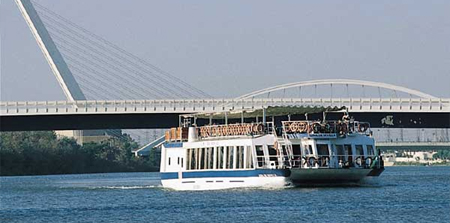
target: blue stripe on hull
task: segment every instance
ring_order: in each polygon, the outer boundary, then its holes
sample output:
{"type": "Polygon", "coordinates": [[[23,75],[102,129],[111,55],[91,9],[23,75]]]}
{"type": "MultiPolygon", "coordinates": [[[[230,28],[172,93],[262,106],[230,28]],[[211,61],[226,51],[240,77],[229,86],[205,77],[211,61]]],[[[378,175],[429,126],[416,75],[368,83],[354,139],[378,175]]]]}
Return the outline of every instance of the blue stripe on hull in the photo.
{"type": "MultiPolygon", "coordinates": [[[[261,175],[268,174],[279,176],[283,176],[285,177],[289,176],[289,170],[285,170],[263,169],[259,169],[257,170],[239,170],[217,171],[204,171],[182,172],[182,178],[203,178],[226,177],[257,177],[261,175]]],[[[164,172],[160,174],[162,180],[171,179],[178,179],[178,172],[164,172]]]]}

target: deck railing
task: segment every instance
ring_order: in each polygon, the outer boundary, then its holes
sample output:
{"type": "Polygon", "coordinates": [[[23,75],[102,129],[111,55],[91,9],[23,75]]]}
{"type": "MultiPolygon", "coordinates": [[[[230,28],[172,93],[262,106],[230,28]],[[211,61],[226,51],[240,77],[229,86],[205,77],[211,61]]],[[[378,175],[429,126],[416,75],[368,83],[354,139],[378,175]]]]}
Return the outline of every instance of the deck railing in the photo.
{"type": "Polygon", "coordinates": [[[337,135],[354,134],[370,134],[370,123],[366,122],[357,121],[341,120],[332,120],[323,122],[321,121],[282,121],[283,134],[285,134],[290,138],[297,138],[301,136],[314,137],[314,136],[331,137],[336,137],[337,135]]]}
{"type": "Polygon", "coordinates": [[[294,159],[289,159],[288,156],[272,155],[267,156],[256,156],[256,168],[267,168],[280,169],[289,167],[294,168],[318,169],[322,168],[329,169],[356,168],[365,168],[367,169],[376,167],[378,168],[382,167],[382,160],[381,156],[377,155],[333,155],[335,156],[327,155],[305,155],[307,156],[294,155],[294,159]]]}

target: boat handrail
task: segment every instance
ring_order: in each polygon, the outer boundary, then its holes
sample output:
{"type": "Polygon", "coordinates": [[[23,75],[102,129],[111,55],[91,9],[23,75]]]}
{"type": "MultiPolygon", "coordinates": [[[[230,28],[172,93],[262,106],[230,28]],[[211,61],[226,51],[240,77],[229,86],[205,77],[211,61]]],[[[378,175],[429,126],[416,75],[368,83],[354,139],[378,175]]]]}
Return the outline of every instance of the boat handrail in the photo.
{"type": "Polygon", "coordinates": [[[370,168],[374,166],[380,167],[381,163],[381,156],[372,154],[373,155],[320,155],[309,154],[305,155],[296,155],[292,161],[292,167],[295,168],[347,168],[351,167],[364,168],[370,168]]]}
{"type": "Polygon", "coordinates": [[[252,136],[259,135],[270,134],[272,130],[273,122],[266,122],[265,124],[261,122],[253,122],[251,123],[237,123],[233,124],[215,125],[216,124],[197,127],[198,131],[198,136],[201,138],[219,137],[242,136],[252,136]]]}
{"type": "Polygon", "coordinates": [[[335,133],[340,135],[353,134],[366,134],[370,133],[370,123],[366,122],[357,121],[337,120],[328,120],[324,122],[320,121],[309,121],[299,120],[297,121],[282,121],[282,125],[283,133],[288,134],[296,134],[298,133],[311,135],[309,134],[328,133],[335,133]]]}

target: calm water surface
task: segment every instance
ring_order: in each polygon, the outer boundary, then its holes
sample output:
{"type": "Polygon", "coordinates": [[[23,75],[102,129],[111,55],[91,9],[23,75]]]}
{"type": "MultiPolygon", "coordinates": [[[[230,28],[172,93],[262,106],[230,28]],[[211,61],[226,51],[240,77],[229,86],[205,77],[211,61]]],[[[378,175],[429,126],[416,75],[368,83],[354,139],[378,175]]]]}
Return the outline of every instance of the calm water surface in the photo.
{"type": "Polygon", "coordinates": [[[149,222],[305,222],[450,222],[450,167],[390,167],[375,181],[369,181],[355,187],[311,188],[291,188],[275,190],[247,189],[212,191],[181,192],[161,189],[159,173],[125,173],[10,177],[0,177],[0,222],[128,222],[132,221],[149,222]]]}

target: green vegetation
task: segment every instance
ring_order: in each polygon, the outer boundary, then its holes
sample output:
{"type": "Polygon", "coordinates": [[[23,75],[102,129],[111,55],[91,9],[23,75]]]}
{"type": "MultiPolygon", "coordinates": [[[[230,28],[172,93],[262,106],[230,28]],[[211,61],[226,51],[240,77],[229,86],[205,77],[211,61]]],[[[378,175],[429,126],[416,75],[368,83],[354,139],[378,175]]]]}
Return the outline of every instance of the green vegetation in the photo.
{"type": "Polygon", "coordinates": [[[55,132],[2,132],[0,135],[0,175],[4,176],[19,175],[71,174],[82,173],[117,172],[148,171],[158,171],[156,159],[149,160],[134,157],[131,150],[137,148],[138,144],[125,134],[120,139],[112,138],[106,141],[99,143],[90,143],[79,146],[73,138],[65,138],[57,139],[55,132]]]}
{"type": "Polygon", "coordinates": [[[440,150],[438,151],[437,152],[437,153],[433,155],[433,159],[437,159],[448,160],[450,159],[450,150],[440,150]]]}

